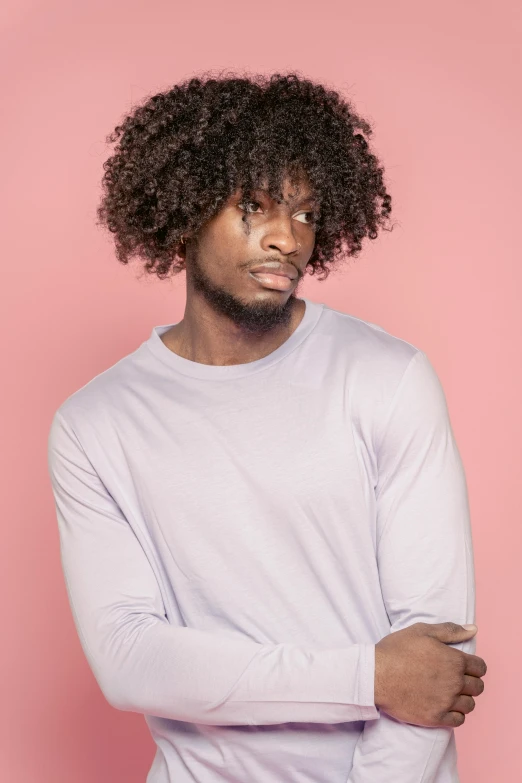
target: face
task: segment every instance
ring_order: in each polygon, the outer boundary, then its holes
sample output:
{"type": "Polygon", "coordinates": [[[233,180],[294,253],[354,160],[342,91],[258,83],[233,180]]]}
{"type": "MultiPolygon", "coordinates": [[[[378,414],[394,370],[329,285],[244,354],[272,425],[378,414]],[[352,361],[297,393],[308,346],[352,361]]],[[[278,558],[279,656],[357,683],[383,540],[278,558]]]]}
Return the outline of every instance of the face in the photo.
{"type": "Polygon", "coordinates": [[[256,191],[249,202],[243,202],[241,190],[237,190],[227,201],[219,213],[206,223],[194,238],[187,237],[186,253],[187,295],[191,297],[202,297],[217,312],[226,316],[245,330],[258,333],[289,324],[298,289],[315,245],[315,231],[312,221],[313,202],[310,189],[305,179],[293,185],[286,178],[283,189],[283,201],[279,203],[271,199],[265,189],[256,191]],[[270,267],[264,270],[253,271],[266,264],[270,267]]]}

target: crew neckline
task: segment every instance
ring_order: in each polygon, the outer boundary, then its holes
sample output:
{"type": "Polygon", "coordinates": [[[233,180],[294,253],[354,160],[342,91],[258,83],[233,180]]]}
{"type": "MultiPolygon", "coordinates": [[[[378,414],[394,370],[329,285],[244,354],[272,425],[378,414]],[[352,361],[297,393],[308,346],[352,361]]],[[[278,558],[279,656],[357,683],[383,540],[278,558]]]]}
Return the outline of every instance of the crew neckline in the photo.
{"type": "Polygon", "coordinates": [[[273,365],[293,351],[314,329],[324,309],[324,304],[301,297],[305,304],[305,312],[299,324],[292,334],[277,348],[266,356],[252,362],[230,365],[211,365],[193,361],[180,356],[167,347],[161,339],[161,335],[178,322],[153,326],[150,337],[143,343],[152,353],[155,357],[174,370],[184,375],[204,379],[225,379],[242,377],[256,373],[273,365]]]}

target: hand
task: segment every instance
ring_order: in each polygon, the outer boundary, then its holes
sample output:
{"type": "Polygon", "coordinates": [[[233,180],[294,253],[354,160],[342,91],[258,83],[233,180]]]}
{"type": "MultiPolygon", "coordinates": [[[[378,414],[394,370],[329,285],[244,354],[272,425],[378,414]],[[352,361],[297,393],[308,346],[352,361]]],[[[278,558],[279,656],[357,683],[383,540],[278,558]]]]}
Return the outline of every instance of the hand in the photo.
{"type": "Polygon", "coordinates": [[[466,714],[475,708],[474,698],[484,691],[483,677],[487,670],[485,660],[446,645],[469,640],[476,634],[478,629],[466,630],[463,626],[450,622],[434,624],[419,622],[402,630],[390,633],[375,644],[375,705],[397,719],[405,722],[427,727],[458,727],[464,723],[466,714]]]}

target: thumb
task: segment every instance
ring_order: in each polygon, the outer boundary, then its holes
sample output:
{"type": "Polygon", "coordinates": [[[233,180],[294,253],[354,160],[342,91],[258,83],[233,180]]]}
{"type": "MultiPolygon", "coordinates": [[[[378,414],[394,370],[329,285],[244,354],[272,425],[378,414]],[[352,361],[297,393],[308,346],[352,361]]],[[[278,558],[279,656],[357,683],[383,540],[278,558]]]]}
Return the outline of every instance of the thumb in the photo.
{"type": "Polygon", "coordinates": [[[444,622],[436,624],[427,624],[427,634],[436,638],[440,641],[446,643],[453,643],[470,639],[477,633],[478,627],[474,624],[461,625],[451,622],[444,622]]]}

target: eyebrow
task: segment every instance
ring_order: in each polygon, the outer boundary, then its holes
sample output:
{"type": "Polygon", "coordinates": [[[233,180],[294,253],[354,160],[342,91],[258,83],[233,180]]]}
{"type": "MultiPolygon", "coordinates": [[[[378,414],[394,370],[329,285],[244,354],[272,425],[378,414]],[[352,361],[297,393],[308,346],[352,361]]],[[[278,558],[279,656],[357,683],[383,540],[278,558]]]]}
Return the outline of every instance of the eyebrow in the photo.
{"type": "MultiPolygon", "coordinates": [[[[295,205],[297,206],[306,203],[314,204],[315,205],[319,203],[319,199],[312,195],[297,200],[294,198],[289,201],[285,199],[280,200],[286,205],[295,205]]],[[[253,193],[261,193],[269,197],[268,191],[262,188],[258,188],[253,191],[253,193]]]]}

